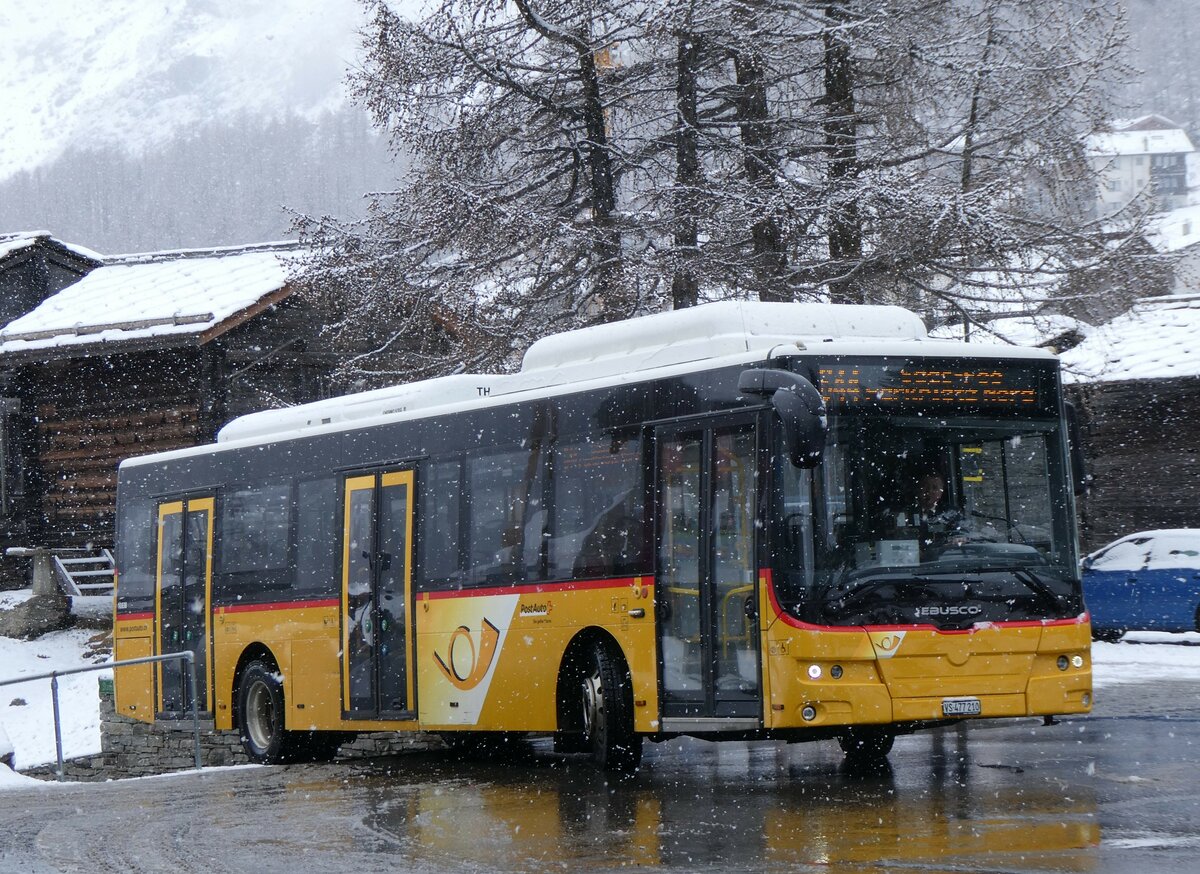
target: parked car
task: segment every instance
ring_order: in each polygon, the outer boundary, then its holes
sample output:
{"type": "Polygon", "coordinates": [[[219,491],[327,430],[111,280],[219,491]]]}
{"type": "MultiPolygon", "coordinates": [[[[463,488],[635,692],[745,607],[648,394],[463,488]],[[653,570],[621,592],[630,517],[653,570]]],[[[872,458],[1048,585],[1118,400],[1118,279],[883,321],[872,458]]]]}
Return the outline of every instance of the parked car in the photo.
{"type": "Polygon", "coordinates": [[[1168,529],[1135,533],[1119,539],[1086,557],[1082,562],[1084,599],[1091,616],[1093,636],[1102,640],[1116,640],[1127,630],[1200,631],[1200,529],[1168,529]]]}

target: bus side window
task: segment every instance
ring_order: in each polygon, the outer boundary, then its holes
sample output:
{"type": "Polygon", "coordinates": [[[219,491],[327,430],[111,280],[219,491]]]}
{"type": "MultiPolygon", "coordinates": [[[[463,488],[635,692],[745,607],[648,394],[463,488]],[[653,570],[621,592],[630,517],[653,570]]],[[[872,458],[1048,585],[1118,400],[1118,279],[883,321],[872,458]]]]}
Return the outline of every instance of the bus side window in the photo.
{"type": "Polygon", "coordinates": [[[553,487],[553,514],[550,543],[550,578],[555,579],[578,577],[609,577],[637,571],[643,563],[645,523],[643,462],[640,442],[634,439],[615,446],[608,436],[594,441],[582,441],[560,445],[556,453],[553,487]]]}
{"type": "Polygon", "coordinates": [[[426,462],[422,467],[419,476],[419,486],[422,492],[421,511],[418,521],[419,579],[424,583],[435,581],[446,581],[456,578],[461,570],[461,551],[462,465],[459,459],[426,462]]]}
{"type": "Polygon", "coordinates": [[[540,545],[545,516],[542,505],[545,463],[541,451],[519,450],[468,457],[466,464],[469,519],[469,558],[471,579],[478,583],[516,582],[539,578],[540,545]]]}
{"type": "Polygon", "coordinates": [[[325,478],[298,483],[296,538],[296,592],[312,596],[332,596],[339,590],[337,543],[339,539],[337,529],[339,521],[338,478],[325,478]]]}
{"type": "Polygon", "coordinates": [[[154,590],[157,553],[156,502],[147,498],[137,498],[123,503],[119,518],[120,529],[118,539],[119,594],[122,600],[130,598],[151,598],[154,590]]]}
{"type": "Polygon", "coordinates": [[[292,506],[292,490],[290,485],[273,485],[262,487],[246,487],[223,494],[220,515],[220,530],[219,573],[236,589],[239,578],[256,588],[280,588],[289,586],[289,535],[292,506]]]}

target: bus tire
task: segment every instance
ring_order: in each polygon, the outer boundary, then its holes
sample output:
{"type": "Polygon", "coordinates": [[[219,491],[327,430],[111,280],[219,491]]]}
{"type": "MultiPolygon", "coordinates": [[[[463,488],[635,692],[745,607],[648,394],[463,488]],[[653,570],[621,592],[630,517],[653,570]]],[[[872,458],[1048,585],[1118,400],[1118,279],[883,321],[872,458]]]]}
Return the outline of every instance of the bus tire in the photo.
{"type": "Polygon", "coordinates": [[[290,732],[285,729],[285,704],[283,688],[277,668],[268,662],[259,660],[250,663],[243,672],[239,682],[237,699],[241,740],[249,760],[259,764],[276,764],[296,761],[311,755],[308,744],[310,732],[290,732]]]}
{"type": "Polygon", "coordinates": [[[596,765],[607,771],[634,772],[640,764],[642,752],[642,737],[634,731],[632,687],[628,669],[622,658],[606,643],[599,641],[592,650],[580,686],[580,697],[584,744],[596,765]]]}
{"type": "Polygon", "coordinates": [[[848,763],[853,765],[862,764],[871,764],[883,762],[891,751],[895,740],[895,734],[884,727],[868,726],[861,726],[848,729],[836,737],[848,763]]]}

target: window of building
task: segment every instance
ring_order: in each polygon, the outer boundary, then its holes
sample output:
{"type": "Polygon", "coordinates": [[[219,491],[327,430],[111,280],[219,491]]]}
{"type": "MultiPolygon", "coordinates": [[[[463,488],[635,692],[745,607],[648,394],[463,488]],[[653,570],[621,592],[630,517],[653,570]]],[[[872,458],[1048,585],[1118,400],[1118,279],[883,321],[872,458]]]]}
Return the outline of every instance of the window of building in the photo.
{"type": "Polygon", "coordinates": [[[25,492],[26,476],[26,465],[21,449],[20,399],[16,398],[0,398],[0,513],[7,514],[17,510],[25,492]]]}

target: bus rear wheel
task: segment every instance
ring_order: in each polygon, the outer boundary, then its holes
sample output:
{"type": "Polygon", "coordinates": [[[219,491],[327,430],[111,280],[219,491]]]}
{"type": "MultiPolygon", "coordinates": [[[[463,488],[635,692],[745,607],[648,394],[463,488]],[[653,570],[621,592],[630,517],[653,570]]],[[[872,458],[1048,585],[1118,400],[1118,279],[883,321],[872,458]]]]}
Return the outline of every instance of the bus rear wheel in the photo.
{"type": "Polygon", "coordinates": [[[852,765],[869,765],[883,762],[891,751],[895,740],[895,734],[883,727],[867,726],[861,726],[848,729],[836,737],[848,763],[852,765]]]}
{"type": "MultiPolygon", "coordinates": [[[[327,750],[313,741],[320,735],[312,732],[295,732],[285,730],[285,704],[283,687],[277,668],[268,662],[260,661],[251,662],[244,671],[238,686],[238,710],[242,743],[250,761],[261,764],[275,764],[313,759],[327,750]]],[[[333,747],[327,751],[330,756],[337,750],[333,747]]]]}
{"type": "Polygon", "coordinates": [[[580,701],[582,709],[583,745],[598,766],[607,771],[632,772],[640,765],[642,751],[642,737],[634,731],[632,686],[628,670],[622,658],[606,643],[598,643],[592,651],[580,686],[580,701]]]}

